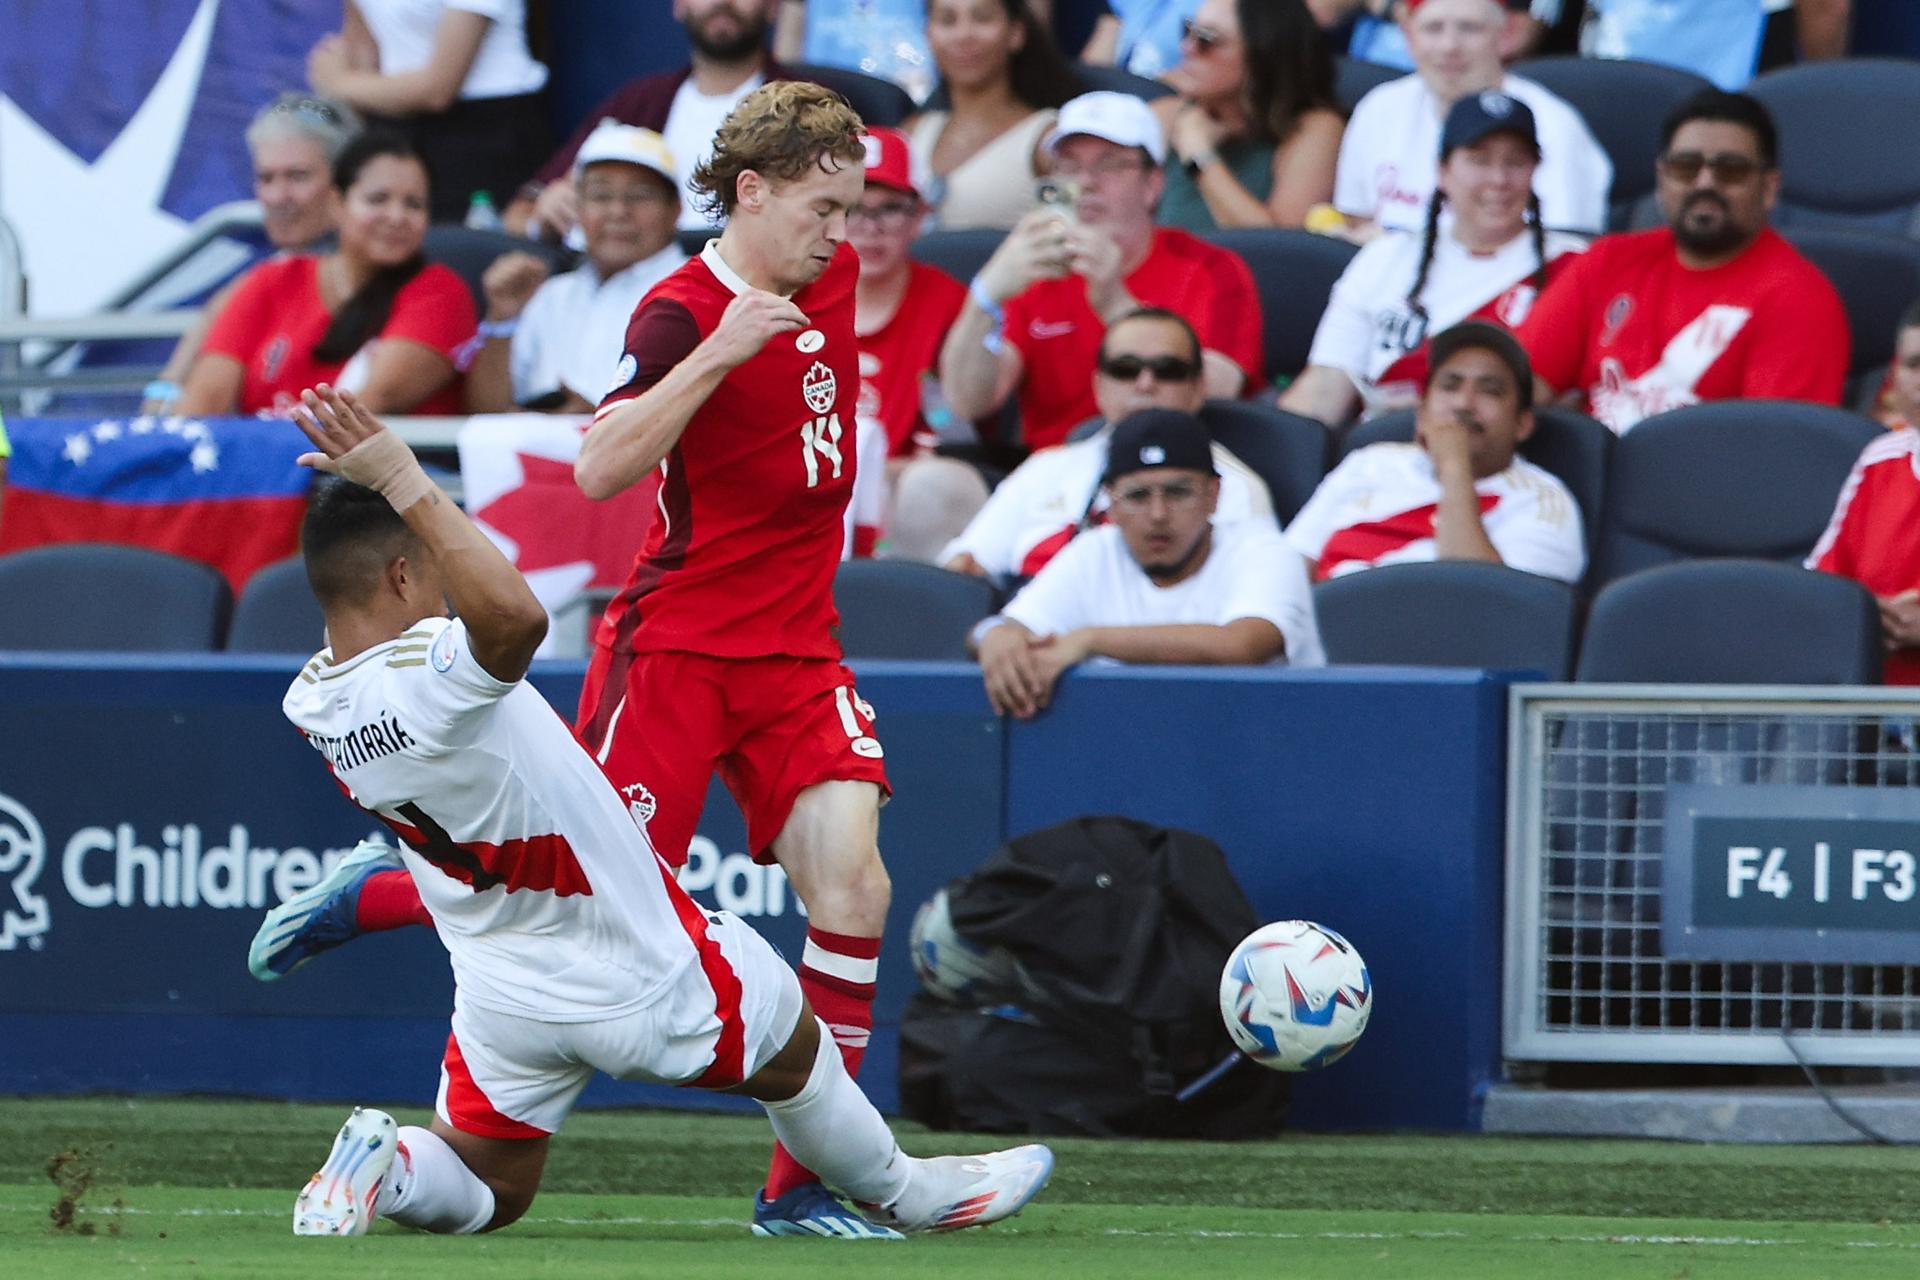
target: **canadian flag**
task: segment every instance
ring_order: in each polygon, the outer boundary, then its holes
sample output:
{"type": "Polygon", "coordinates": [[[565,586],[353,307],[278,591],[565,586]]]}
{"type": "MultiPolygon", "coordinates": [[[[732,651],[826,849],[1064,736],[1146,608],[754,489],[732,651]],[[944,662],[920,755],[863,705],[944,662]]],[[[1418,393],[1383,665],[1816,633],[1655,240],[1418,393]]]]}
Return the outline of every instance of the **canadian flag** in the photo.
{"type": "MultiPolygon", "coordinates": [[[[589,418],[537,414],[473,416],[461,427],[456,440],[467,511],[523,574],[551,616],[594,588],[616,589],[623,584],[654,517],[659,485],[658,472],[603,503],[587,499],[574,482],[573,468],[589,418]]],[[[551,633],[541,653],[554,644],[551,633]]]]}

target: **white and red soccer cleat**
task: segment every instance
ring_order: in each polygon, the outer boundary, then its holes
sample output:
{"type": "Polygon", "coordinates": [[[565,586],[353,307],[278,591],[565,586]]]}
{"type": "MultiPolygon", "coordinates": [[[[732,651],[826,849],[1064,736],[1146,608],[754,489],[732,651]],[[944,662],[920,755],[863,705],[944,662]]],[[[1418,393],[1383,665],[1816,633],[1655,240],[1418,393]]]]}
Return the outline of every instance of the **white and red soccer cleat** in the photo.
{"type": "Polygon", "coordinates": [[[354,1236],[366,1234],[375,1218],[377,1197],[397,1151],[397,1123],[388,1113],[368,1108],[356,1108],[342,1127],[323,1166],[314,1174],[296,1201],[293,1218],[293,1234],[307,1236],[354,1236]]]}
{"type": "Polygon", "coordinates": [[[903,1213],[901,1204],[867,1212],[872,1220],[905,1232],[941,1232],[994,1223],[1019,1213],[1046,1184],[1054,1167],[1054,1155],[1045,1145],[1030,1144],[1008,1150],[973,1156],[948,1156],[923,1159],[915,1178],[935,1179],[932,1197],[916,1193],[901,1200],[930,1201],[933,1207],[917,1213],[903,1213]]]}

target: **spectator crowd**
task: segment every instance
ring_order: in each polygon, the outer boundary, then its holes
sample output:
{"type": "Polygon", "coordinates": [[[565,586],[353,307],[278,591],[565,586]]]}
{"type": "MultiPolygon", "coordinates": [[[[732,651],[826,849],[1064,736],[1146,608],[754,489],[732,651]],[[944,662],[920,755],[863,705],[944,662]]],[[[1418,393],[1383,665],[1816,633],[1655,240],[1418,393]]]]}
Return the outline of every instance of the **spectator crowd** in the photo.
{"type": "Polygon", "coordinates": [[[1773,225],[1784,178],[1778,123],[1745,84],[1772,65],[1845,53],[1845,3],[1721,4],[1681,32],[1651,0],[1112,0],[1074,63],[1055,43],[1047,0],[673,0],[690,62],[617,88],[553,151],[543,130],[549,81],[522,0],[345,0],[341,28],[310,51],[307,88],[266,104],[245,133],[271,255],[212,298],[145,399],[148,413],[282,415],[302,388],[328,380],[384,413],[591,412],[614,379],[629,315],[715,225],[687,185],[732,107],[766,81],[817,75],[842,88],[859,72],[895,82],[912,103],[897,128],[869,122],[865,193],[844,221],[862,264],[855,303],[861,377],[847,554],[921,560],[992,580],[1006,602],[969,637],[996,707],[1020,716],[1043,709],[1061,672],[1084,661],[1320,664],[1310,584],[1394,562],[1478,559],[1579,584],[1587,570],[1589,516],[1563,478],[1520,453],[1544,411],[1578,411],[1622,437],[1660,413],[1708,401],[1793,400],[1869,408],[1890,430],[1862,455],[1807,566],[1860,580],[1880,601],[1892,680],[1920,680],[1920,408],[1920,304],[1903,318],[1885,378],[1859,379],[1848,312],[1832,281],[1773,225]],[[1595,58],[1660,58],[1702,77],[1642,145],[1656,156],[1650,200],[1623,212],[1614,199],[1627,173],[1577,106],[1511,64],[1558,39],[1595,58]],[[1408,410],[1412,437],[1352,449],[1302,503],[1279,504],[1266,476],[1210,431],[1219,404],[1326,433],[1326,456],[1360,423],[1408,410]],[[1266,249],[1318,234],[1350,257],[1323,299],[1295,286],[1266,249]],[[426,252],[430,224],[464,221],[498,240],[482,269],[462,275],[426,252]],[[952,275],[917,252],[971,232],[980,252],[952,275]],[[1340,83],[1362,61],[1397,70],[1357,98],[1340,83]],[[1285,368],[1275,336],[1305,329],[1312,340],[1285,368]]]}

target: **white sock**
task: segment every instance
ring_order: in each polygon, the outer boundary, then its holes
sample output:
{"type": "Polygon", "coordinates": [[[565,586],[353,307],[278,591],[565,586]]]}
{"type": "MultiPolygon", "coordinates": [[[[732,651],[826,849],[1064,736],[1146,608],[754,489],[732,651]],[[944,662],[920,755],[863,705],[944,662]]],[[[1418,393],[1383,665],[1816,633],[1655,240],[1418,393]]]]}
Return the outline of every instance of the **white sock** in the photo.
{"type": "Polygon", "coordinates": [[[820,1047],[806,1084],[799,1093],[787,1101],[763,1103],[778,1139],[798,1161],[818,1174],[823,1182],[862,1202],[889,1205],[905,1192],[917,1161],[901,1152],[885,1121],[846,1071],[839,1051],[825,1025],[820,1025],[820,1047]]]}
{"type": "Polygon", "coordinates": [[[495,1196],[487,1184],[471,1172],[450,1145],[427,1129],[405,1125],[397,1131],[397,1155],[379,1193],[375,1211],[401,1224],[436,1233],[463,1234],[478,1232],[488,1225],[495,1213],[495,1196]]]}

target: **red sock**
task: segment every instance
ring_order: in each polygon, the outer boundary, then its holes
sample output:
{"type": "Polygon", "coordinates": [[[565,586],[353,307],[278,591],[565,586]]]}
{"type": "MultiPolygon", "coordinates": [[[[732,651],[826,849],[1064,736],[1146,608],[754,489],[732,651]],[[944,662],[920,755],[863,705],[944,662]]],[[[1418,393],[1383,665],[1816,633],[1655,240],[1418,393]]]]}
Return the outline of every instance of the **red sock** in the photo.
{"type": "Polygon", "coordinates": [[[424,905],[410,872],[404,869],[375,872],[361,884],[356,907],[356,921],[362,931],[383,931],[413,925],[432,926],[432,917],[424,905]]]}
{"type": "MultiPolygon", "coordinates": [[[[802,990],[817,1016],[828,1026],[850,1075],[857,1075],[869,1039],[881,938],[838,934],[810,926],[798,975],[802,990]]],[[[769,1202],[797,1186],[818,1180],[816,1175],[795,1160],[783,1147],[776,1143],[764,1193],[769,1202]]]]}

